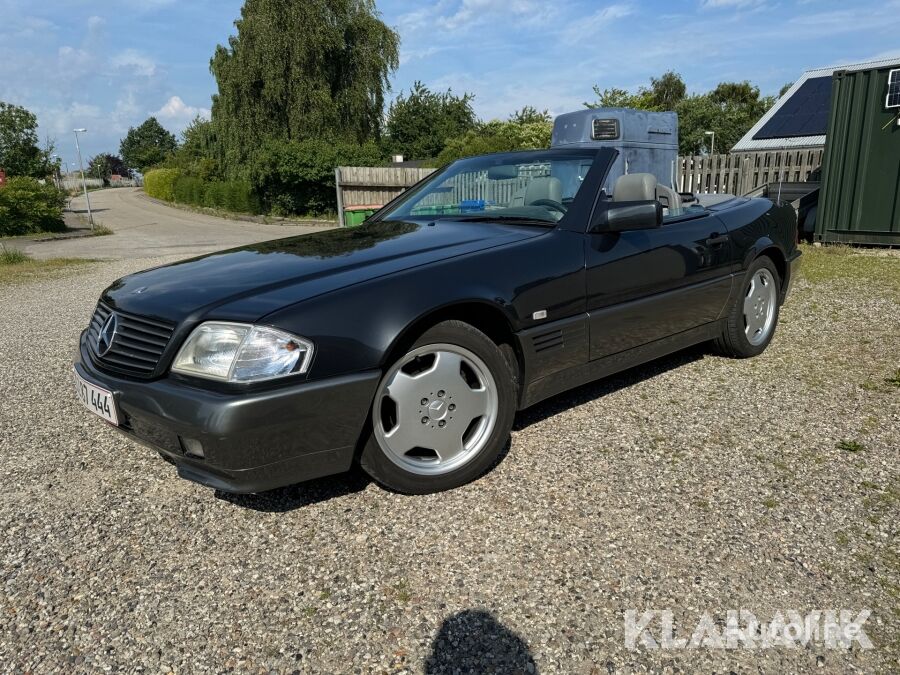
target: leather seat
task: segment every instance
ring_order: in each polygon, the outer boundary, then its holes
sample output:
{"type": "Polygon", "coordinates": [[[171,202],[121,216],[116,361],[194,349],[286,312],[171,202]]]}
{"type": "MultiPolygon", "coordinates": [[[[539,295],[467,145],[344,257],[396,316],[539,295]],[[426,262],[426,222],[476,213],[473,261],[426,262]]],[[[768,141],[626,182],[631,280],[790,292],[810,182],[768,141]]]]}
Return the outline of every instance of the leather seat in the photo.
{"type": "Polygon", "coordinates": [[[622,176],[616,181],[613,191],[613,202],[650,201],[658,201],[666,208],[670,210],[678,210],[681,205],[681,197],[674,189],[659,184],[657,179],[654,175],[647,173],[638,173],[622,176]]]}
{"type": "Polygon", "coordinates": [[[658,183],[657,179],[654,175],[646,173],[638,173],[624,175],[617,180],[613,189],[613,202],[651,201],[656,199],[656,191],[658,183]]]}
{"type": "Polygon", "coordinates": [[[550,200],[558,203],[562,203],[563,195],[562,183],[557,177],[544,177],[532,178],[524,188],[520,189],[514,194],[510,206],[525,206],[533,204],[537,201],[542,200],[550,200]]]}

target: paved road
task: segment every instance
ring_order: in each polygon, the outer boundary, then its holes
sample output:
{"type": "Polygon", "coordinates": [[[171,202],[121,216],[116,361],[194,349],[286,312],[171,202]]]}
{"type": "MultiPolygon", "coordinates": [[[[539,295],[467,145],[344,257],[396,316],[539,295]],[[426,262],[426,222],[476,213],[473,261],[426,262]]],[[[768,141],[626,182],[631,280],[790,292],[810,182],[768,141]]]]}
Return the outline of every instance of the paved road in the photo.
{"type": "MultiPolygon", "coordinates": [[[[96,221],[113,230],[115,235],[40,242],[23,242],[16,245],[36,258],[73,257],[108,259],[132,259],[173,255],[186,257],[256,242],[319,231],[328,227],[264,224],[229,220],[166,206],[148,198],[140,189],[122,188],[97,191],[90,195],[96,221]]],[[[81,197],[72,201],[73,212],[85,211],[85,199],[81,197]]]]}

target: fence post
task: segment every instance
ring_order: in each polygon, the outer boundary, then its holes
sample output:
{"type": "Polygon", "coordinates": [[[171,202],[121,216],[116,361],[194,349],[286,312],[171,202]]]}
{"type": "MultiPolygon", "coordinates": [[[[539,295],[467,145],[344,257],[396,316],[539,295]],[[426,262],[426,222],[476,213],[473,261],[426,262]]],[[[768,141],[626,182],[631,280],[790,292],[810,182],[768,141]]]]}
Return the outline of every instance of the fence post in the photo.
{"type": "Polygon", "coordinates": [[[336,187],[338,220],[340,228],[345,226],[344,217],[343,200],[341,180],[341,172],[340,167],[335,167],[335,181],[336,187]]]}

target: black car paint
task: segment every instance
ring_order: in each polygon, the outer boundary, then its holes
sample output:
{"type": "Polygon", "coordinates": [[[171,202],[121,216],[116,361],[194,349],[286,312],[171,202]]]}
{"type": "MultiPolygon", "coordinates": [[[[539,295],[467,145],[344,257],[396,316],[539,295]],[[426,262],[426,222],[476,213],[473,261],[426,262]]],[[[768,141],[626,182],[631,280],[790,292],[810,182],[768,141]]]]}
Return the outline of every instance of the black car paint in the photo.
{"type": "Polygon", "coordinates": [[[351,465],[382,370],[415,334],[438,317],[486,316],[513,339],[521,367],[519,407],[523,408],[567,389],[717,335],[730,301],[739,293],[744,270],[760,253],[769,252],[784,273],[783,300],[797,259],[796,224],[792,210],[762,199],[736,199],[651,230],[587,233],[598,209],[607,207],[600,190],[616,151],[600,149],[577,197],[556,228],[447,219],[383,220],[387,207],[357,229],[322,232],[245,247],[142,272],[117,281],[101,297],[114,310],[176,322],[177,328],[149,382],[110,374],[92,359],[84,334],[76,367],[81,376],[113,391],[125,418],[124,431],[173,458],[182,476],[232,492],[255,492],[345,470],[351,465]],[[198,323],[211,320],[239,321],[273,326],[311,339],[317,348],[308,373],[261,385],[241,386],[214,384],[167,373],[182,342],[198,323]],[[207,450],[204,460],[186,456],[178,436],[202,439],[207,450]],[[545,320],[532,318],[539,310],[548,312],[545,320]]]}

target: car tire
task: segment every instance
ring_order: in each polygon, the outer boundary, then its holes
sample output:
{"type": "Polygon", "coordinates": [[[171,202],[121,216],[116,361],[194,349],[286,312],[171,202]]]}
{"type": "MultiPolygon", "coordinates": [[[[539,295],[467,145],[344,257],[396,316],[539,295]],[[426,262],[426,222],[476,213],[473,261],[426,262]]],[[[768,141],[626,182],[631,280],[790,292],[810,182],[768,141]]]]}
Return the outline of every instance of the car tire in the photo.
{"type": "Polygon", "coordinates": [[[733,303],[726,318],[722,333],[715,341],[716,348],[725,355],[735,358],[749,358],[761,354],[769,345],[774,335],[780,314],[781,280],[780,275],[773,261],[768,256],[761,256],[752,262],[743,279],[740,293],[733,303]]]}
{"type": "Polygon", "coordinates": [[[426,331],[388,367],[378,387],[373,405],[371,430],[361,453],[360,465],[373,479],[388,489],[405,494],[428,494],[455,488],[477,479],[491,467],[506,447],[515,415],[517,390],[514,366],[498,345],[475,327],[459,321],[444,321],[426,331]]]}

